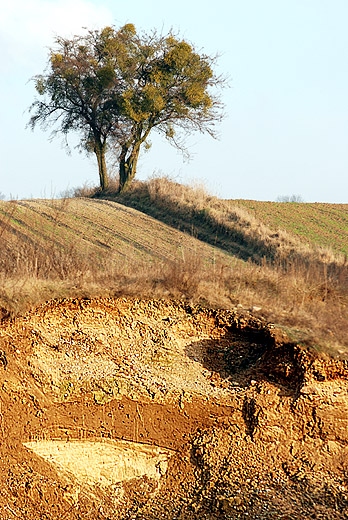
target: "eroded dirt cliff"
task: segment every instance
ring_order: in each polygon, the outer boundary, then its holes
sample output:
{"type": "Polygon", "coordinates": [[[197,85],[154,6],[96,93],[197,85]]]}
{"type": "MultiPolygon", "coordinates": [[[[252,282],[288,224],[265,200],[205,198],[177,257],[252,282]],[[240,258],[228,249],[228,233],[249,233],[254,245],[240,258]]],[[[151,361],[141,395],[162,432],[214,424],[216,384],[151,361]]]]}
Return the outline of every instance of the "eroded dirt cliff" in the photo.
{"type": "Polygon", "coordinates": [[[195,307],[178,302],[129,299],[92,299],[75,299],[52,301],[15,320],[4,320],[0,329],[0,427],[1,445],[0,474],[0,519],[159,519],[189,519],[252,518],[259,519],[348,518],[348,361],[320,356],[313,348],[293,342],[282,330],[250,314],[195,307]]]}

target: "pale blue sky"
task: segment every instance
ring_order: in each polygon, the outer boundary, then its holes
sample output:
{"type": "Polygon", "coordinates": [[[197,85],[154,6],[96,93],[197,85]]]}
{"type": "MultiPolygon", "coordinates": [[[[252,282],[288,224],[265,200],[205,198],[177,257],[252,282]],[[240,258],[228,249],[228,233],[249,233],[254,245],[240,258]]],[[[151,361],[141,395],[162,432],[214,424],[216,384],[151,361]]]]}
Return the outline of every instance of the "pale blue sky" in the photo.
{"type": "Polygon", "coordinates": [[[184,183],[193,181],[204,182],[210,191],[222,197],[267,200],[276,200],[277,196],[298,194],[307,202],[348,202],[348,0],[217,0],[213,2],[178,0],[167,4],[160,0],[117,2],[113,0],[11,0],[2,10],[0,20],[0,40],[2,54],[0,151],[2,159],[0,179],[0,193],[17,198],[58,196],[64,189],[88,183],[98,184],[98,176],[94,157],[87,158],[73,149],[71,157],[67,155],[58,139],[49,143],[49,134],[38,129],[33,133],[25,127],[29,115],[25,112],[35,96],[33,85],[28,81],[30,77],[43,71],[55,35],[69,36],[83,32],[82,27],[97,28],[112,24],[119,26],[131,21],[140,30],[161,29],[165,32],[172,28],[207,54],[221,53],[218,71],[230,76],[230,88],[223,92],[227,116],[220,128],[220,140],[196,134],[189,137],[191,162],[183,162],[181,155],[165,142],[152,137],[152,151],[141,155],[137,176],[143,180],[154,173],[167,174],[184,183]]]}

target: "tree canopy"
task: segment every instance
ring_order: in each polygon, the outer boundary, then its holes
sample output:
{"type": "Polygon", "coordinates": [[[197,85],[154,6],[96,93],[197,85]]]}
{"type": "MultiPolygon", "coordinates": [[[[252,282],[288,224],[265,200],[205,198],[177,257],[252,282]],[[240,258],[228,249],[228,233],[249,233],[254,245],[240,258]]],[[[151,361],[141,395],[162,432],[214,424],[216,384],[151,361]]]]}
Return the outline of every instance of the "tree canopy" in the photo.
{"type": "Polygon", "coordinates": [[[50,49],[48,66],[45,73],[34,77],[36,90],[39,96],[30,107],[31,115],[29,125],[32,129],[39,124],[42,128],[53,127],[52,136],[60,133],[66,136],[71,130],[80,133],[80,147],[88,153],[95,153],[97,159],[101,190],[107,190],[109,181],[106,160],[106,151],[115,154],[119,167],[119,181],[120,191],[125,190],[135,176],[141,146],[147,142],[151,129],[160,132],[176,147],[185,150],[185,134],[195,131],[206,132],[215,137],[215,124],[223,118],[221,99],[213,93],[214,88],[224,86],[226,80],[212,71],[217,58],[198,53],[192,45],[173,34],[161,35],[155,30],[148,34],[138,34],[133,24],[128,24],[117,30],[113,27],[106,27],[101,30],[88,31],[84,36],[75,36],[70,39],[57,37],[55,49],[50,49]]]}

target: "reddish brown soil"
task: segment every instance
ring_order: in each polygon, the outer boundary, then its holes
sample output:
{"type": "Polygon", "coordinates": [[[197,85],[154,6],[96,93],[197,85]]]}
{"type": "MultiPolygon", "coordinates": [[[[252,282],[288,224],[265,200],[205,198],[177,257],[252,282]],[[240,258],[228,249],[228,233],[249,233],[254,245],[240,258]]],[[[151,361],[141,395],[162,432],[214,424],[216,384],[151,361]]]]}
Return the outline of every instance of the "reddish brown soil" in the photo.
{"type": "Polygon", "coordinates": [[[279,330],[250,315],[192,307],[178,302],[125,299],[52,301],[13,321],[3,321],[0,331],[0,484],[0,520],[27,519],[40,520],[105,519],[261,519],[348,518],[348,362],[320,357],[312,349],[293,343],[279,330]],[[34,454],[22,443],[49,439],[82,440],[121,439],[169,448],[172,452],[167,472],[157,480],[145,476],[105,488],[81,484],[74,475],[34,454]]]}

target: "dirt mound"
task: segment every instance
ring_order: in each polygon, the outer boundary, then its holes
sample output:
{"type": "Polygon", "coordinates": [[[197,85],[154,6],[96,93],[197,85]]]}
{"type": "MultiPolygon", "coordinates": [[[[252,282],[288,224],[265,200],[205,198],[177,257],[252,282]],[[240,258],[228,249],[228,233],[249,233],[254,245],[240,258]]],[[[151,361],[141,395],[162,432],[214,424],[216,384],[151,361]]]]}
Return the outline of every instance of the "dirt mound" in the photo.
{"type": "Polygon", "coordinates": [[[131,519],[310,518],[348,518],[348,434],[347,361],[319,357],[314,350],[290,341],[284,332],[247,313],[207,309],[178,302],[119,298],[90,300],[76,299],[52,301],[15,320],[4,320],[0,330],[0,433],[1,437],[0,480],[0,519],[131,519]]]}

